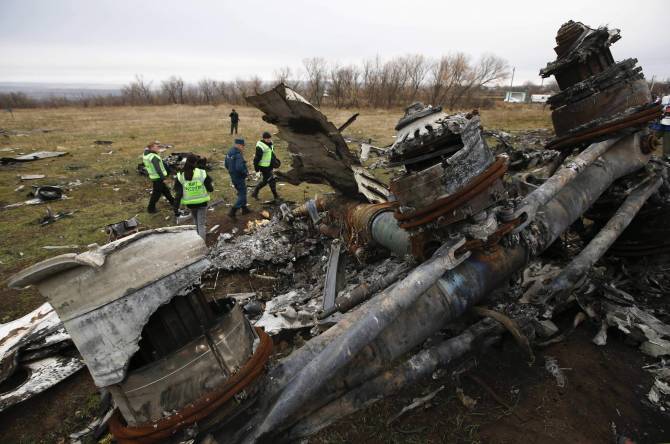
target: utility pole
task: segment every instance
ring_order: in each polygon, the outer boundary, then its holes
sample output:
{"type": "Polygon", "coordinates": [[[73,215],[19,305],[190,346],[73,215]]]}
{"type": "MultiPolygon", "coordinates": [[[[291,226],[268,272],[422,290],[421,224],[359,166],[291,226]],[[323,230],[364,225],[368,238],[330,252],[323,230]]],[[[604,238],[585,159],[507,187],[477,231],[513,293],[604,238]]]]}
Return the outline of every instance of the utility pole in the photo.
{"type": "Polygon", "coordinates": [[[515,72],[515,67],[513,67],[511,79],[510,86],[510,91],[513,87],[513,84],[515,72]]]}

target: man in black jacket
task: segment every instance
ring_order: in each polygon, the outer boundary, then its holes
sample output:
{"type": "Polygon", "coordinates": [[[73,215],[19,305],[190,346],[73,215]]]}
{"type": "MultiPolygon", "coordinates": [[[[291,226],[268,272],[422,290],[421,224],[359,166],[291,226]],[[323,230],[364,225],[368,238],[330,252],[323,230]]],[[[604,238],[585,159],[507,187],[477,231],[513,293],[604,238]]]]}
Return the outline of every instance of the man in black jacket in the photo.
{"type": "Polygon", "coordinates": [[[234,218],[238,209],[241,209],[242,213],[246,214],[250,212],[247,206],[247,196],[246,179],[248,175],[247,165],[242,153],[245,145],[244,139],[235,139],[234,146],[228,152],[225,159],[224,164],[230,175],[231,181],[237,192],[237,200],[227,215],[234,218]]]}
{"type": "Polygon", "coordinates": [[[234,130],[235,135],[236,133],[237,135],[238,129],[239,115],[234,108],[232,111],[229,115],[231,123],[230,130],[230,134],[232,135],[234,130]]]}
{"type": "Polygon", "coordinates": [[[257,200],[259,192],[264,186],[269,185],[274,197],[275,201],[280,199],[276,189],[276,178],[273,173],[277,160],[275,157],[273,144],[271,138],[271,134],[265,131],[262,135],[262,139],[257,142],[254,160],[254,170],[262,173],[262,180],[255,188],[252,194],[252,197],[257,200]]]}

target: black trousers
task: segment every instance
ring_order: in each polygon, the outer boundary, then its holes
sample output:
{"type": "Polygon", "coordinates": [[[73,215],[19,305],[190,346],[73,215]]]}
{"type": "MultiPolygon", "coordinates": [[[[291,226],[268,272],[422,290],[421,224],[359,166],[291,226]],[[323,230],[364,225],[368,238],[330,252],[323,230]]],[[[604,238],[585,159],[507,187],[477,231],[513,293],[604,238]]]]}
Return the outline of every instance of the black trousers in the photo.
{"type": "Polygon", "coordinates": [[[262,175],[262,179],[260,183],[256,186],[254,190],[253,195],[257,197],[260,190],[268,184],[276,200],[278,196],[276,189],[276,178],[273,173],[273,168],[269,167],[260,167],[259,170],[262,175]]]}
{"type": "Polygon", "coordinates": [[[153,187],[151,196],[149,202],[148,206],[148,210],[153,211],[156,209],[156,205],[162,194],[171,205],[171,207],[174,203],[174,199],[169,189],[161,179],[152,180],[153,187]]]}
{"type": "Polygon", "coordinates": [[[234,132],[236,135],[238,131],[238,122],[231,122],[231,127],[230,134],[232,135],[234,130],[234,132]]]}

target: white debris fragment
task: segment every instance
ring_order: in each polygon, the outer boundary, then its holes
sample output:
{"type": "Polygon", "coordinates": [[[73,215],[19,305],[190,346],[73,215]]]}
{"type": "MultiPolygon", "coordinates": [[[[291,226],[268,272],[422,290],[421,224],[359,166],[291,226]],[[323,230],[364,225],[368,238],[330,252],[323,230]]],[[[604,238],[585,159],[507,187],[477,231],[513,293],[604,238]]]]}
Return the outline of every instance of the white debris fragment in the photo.
{"type": "Polygon", "coordinates": [[[283,330],[311,327],[316,324],[316,313],[320,310],[322,303],[320,297],[313,297],[312,295],[299,291],[294,290],[285,294],[277,296],[266,303],[265,311],[262,316],[255,324],[256,327],[263,327],[268,334],[273,335],[278,333],[283,330]]]}
{"type": "Polygon", "coordinates": [[[565,387],[567,381],[565,376],[562,370],[559,366],[557,361],[555,357],[549,356],[545,356],[545,368],[556,380],[557,386],[561,388],[565,387]]]}

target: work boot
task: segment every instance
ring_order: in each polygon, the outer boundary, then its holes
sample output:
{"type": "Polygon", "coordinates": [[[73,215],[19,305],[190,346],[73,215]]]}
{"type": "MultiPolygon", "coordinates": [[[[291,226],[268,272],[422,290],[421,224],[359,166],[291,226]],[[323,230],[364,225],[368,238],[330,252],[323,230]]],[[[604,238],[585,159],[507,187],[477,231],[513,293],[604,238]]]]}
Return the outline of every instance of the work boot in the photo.
{"type": "Polygon", "coordinates": [[[255,200],[257,200],[259,199],[258,195],[260,190],[258,186],[257,185],[254,189],[254,190],[251,195],[255,200]]]}
{"type": "Polygon", "coordinates": [[[247,214],[251,213],[251,210],[246,206],[242,206],[241,208],[242,214],[247,214]]]}
{"type": "Polygon", "coordinates": [[[158,212],[156,208],[154,207],[148,207],[147,210],[148,213],[153,214],[157,213],[158,212]]]}
{"type": "Polygon", "coordinates": [[[238,209],[239,208],[233,207],[232,207],[228,213],[228,217],[229,216],[232,218],[236,218],[236,213],[238,209]]]}

